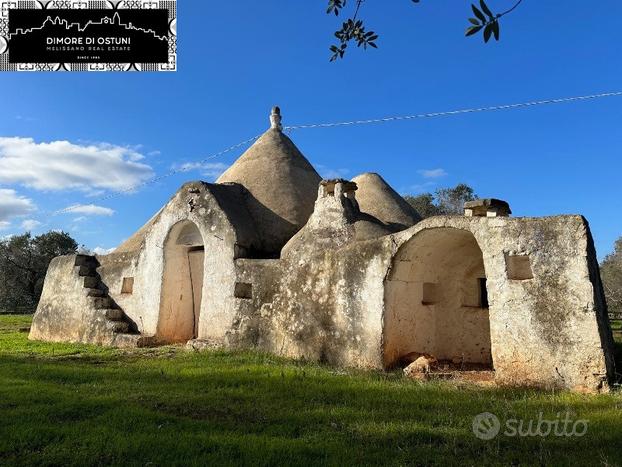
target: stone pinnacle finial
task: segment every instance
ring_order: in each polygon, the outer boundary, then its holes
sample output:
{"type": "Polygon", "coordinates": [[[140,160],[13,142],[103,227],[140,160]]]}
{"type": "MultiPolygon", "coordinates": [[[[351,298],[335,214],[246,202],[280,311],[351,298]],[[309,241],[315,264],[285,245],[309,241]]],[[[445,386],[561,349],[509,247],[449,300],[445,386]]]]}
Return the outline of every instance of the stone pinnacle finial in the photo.
{"type": "Polygon", "coordinates": [[[281,114],[280,108],[278,106],[274,106],[272,110],[270,117],[271,127],[272,129],[276,129],[280,131],[283,129],[281,122],[282,119],[281,114]]]}

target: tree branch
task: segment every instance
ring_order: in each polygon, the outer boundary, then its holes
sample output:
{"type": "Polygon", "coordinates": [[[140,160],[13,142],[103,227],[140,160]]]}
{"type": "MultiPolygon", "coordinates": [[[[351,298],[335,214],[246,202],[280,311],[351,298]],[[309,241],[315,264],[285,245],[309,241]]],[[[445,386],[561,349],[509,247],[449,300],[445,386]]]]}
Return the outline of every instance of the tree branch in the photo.
{"type": "Polygon", "coordinates": [[[356,8],[354,14],[352,18],[353,22],[357,17],[360,10],[361,6],[364,1],[365,0],[357,0],[356,8]]]}
{"type": "Polygon", "coordinates": [[[497,19],[502,17],[510,13],[516,9],[522,2],[524,0],[519,0],[517,3],[508,10],[502,13],[497,16],[497,19]]]}
{"type": "MultiPolygon", "coordinates": [[[[355,41],[358,47],[368,47],[377,48],[376,42],[378,35],[372,31],[367,31],[364,22],[358,19],[362,7],[365,0],[355,0],[354,14],[343,24],[341,29],[336,31],[335,35],[341,42],[337,45],[331,45],[329,50],[333,53],[329,60],[333,61],[344,56],[346,49],[351,41],[355,41]]],[[[498,41],[500,36],[500,19],[514,11],[522,4],[523,0],[517,0],[509,9],[495,15],[486,4],[486,0],[479,0],[479,9],[475,2],[471,6],[476,17],[469,19],[470,25],[466,31],[466,36],[471,36],[481,31],[483,32],[484,41],[488,42],[492,36],[498,41]]],[[[327,14],[334,13],[337,17],[341,10],[348,5],[347,0],[328,0],[327,14]]],[[[420,0],[410,0],[414,3],[420,3],[420,0]]]]}

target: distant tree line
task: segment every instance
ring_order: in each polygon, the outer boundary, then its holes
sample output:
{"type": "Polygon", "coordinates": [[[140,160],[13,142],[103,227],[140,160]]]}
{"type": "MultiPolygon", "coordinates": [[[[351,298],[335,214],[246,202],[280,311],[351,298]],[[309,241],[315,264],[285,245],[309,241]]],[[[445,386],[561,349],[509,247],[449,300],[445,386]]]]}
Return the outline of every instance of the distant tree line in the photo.
{"type": "MultiPolygon", "coordinates": [[[[52,231],[35,237],[28,233],[0,240],[0,312],[34,311],[41,295],[43,284],[49,263],[54,257],[64,255],[77,253],[79,249],[77,243],[68,233],[52,231]]],[[[462,214],[464,203],[478,198],[473,188],[465,184],[459,184],[452,188],[441,188],[432,193],[425,193],[417,195],[406,195],[405,199],[412,205],[423,218],[440,215],[462,214]]],[[[605,257],[600,266],[602,280],[609,312],[613,314],[622,314],[622,236],[616,241],[614,251],[605,257]]]]}
{"type": "Polygon", "coordinates": [[[618,315],[622,314],[622,236],[615,243],[614,251],[611,254],[607,255],[601,264],[601,276],[607,302],[609,313],[618,315]]]}
{"type": "Polygon", "coordinates": [[[424,193],[417,195],[406,195],[405,199],[420,215],[423,218],[439,215],[454,215],[463,214],[464,207],[464,203],[478,198],[473,188],[465,184],[461,183],[452,188],[442,188],[435,191],[435,193],[424,193]]]}
{"type": "Polygon", "coordinates": [[[78,249],[78,244],[68,233],[52,231],[47,233],[34,237],[30,233],[14,236],[0,240],[0,312],[34,312],[42,292],[43,284],[49,263],[56,256],[76,253],[78,249]]]}

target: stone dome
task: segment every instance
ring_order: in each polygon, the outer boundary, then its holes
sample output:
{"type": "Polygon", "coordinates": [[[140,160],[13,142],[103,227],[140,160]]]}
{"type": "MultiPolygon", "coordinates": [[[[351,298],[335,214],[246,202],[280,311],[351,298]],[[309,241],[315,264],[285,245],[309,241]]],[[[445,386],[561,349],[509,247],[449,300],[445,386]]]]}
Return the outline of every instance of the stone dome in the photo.
{"type": "Polygon", "coordinates": [[[369,214],[380,220],[395,231],[407,228],[415,224],[421,220],[421,217],[411,205],[401,196],[377,173],[365,173],[358,176],[353,179],[359,189],[356,192],[356,199],[362,212],[369,214]]]}
{"type": "Polygon", "coordinates": [[[220,184],[229,183],[236,183],[245,187],[248,192],[247,206],[254,220],[266,252],[278,252],[285,243],[299,230],[304,226],[312,213],[321,177],[290,139],[281,131],[280,110],[275,106],[271,116],[272,127],[255,142],[216,182],[220,184]]]}

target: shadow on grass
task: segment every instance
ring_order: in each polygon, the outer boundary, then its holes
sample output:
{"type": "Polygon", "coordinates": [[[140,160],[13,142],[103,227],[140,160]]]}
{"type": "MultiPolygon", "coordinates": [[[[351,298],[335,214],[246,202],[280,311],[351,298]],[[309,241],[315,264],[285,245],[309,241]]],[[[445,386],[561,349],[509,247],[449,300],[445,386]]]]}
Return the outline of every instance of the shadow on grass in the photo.
{"type": "Polygon", "coordinates": [[[521,390],[462,388],[446,383],[420,385],[390,374],[354,371],[344,375],[318,365],[306,365],[260,354],[215,352],[200,354],[178,352],[173,355],[137,358],[131,354],[109,354],[93,359],[0,354],[0,406],[4,421],[0,438],[0,458],[9,463],[80,464],[106,463],[141,464],[247,463],[261,465],[279,463],[446,463],[455,458],[468,463],[515,463],[533,459],[542,464],[592,461],[596,452],[605,459],[615,460],[622,429],[620,422],[620,399],[615,396],[589,396],[521,390]],[[565,411],[590,421],[590,430],[584,438],[510,438],[502,436],[488,442],[477,440],[471,430],[473,416],[481,412],[492,412],[503,420],[511,417],[535,421],[540,412],[550,419],[565,411]]]}
{"type": "MultiPolygon", "coordinates": [[[[320,365],[303,363],[254,352],[226,352],[188,353],[174,347],[125,351],[80,345],[31,342],[14,328],[24,324],[20,320],[0,329],[0,412],[4,417],[0,429],[0,463],[12,464],[81,465],[106,464],[140,465],[247,464],[259,465],[324,463],[329,464],[481,464],[485,465],[531,463],[545,465],[596,462],[614,464],[619,460],[619,441],[622,437],[622,398],[620,394],[596,396],[514,389],[484,389],[445,382],[422,384],[405,380],[397,373],[339,371],[320,365]],[[472,431],[473,416],[488,411],[498,416],[502,423],[513,417],[526,423],[542,418],[554,421],[568,413],[572,420],[585,419],[590,423],[585,437],[509,437],[502,434],[490,441],[477,440],[472,431]]],[[[616,346],[619,361],[622,345],[616,346]]]]}

